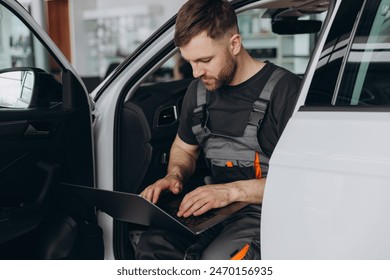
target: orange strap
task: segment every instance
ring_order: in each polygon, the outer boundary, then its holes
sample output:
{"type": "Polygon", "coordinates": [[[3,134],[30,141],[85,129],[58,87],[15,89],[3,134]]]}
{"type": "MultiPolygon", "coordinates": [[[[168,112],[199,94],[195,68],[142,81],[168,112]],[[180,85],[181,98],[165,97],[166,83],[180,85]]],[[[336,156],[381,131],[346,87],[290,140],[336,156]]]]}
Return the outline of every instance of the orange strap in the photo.
{"type": "Polygon", "coordinates": [[[232,257],[231,258],[230,260],[242,260],[245,256],[250,247],[249,244],[246,244],[243,248],[232,257]]]}
{"type": "Polygon", "coordinates": [[[261,177],[262,172],[261,171],[261,167],[260,163],[259,156],[258,152],[255,153],[255,157],[254,166],[255,176],[257,179],[261,179],[262,175],[261,177]]]}

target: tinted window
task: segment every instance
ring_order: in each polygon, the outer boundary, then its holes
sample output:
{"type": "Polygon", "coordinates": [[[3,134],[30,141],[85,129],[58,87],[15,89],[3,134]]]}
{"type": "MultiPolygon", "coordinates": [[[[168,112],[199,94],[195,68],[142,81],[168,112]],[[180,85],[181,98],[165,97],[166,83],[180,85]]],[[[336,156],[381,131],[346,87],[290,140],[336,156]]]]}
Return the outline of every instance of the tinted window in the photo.
{"type": "Polygon", "coordinates": [[[390,105],[390,81],[389,77],[390,69],[390,0],[383,0],[381,1],[368,1],[361,18],[352,43],[351,48],[346,60],[345,70],[343,74],[341,84],[337,98],[336,105],[343,105],[375,106],[384,105],[390,105]]]}
{"type": "Polygon", "coordinates": [[[330,106],[337,86],[338,77],[348,50],[352,34],[353,27],[355,23],[362,4],[363,0],[349,0],[342,2],[332,26],[328,36],[313,78],[305,104],[306,105],[330,106]]]}

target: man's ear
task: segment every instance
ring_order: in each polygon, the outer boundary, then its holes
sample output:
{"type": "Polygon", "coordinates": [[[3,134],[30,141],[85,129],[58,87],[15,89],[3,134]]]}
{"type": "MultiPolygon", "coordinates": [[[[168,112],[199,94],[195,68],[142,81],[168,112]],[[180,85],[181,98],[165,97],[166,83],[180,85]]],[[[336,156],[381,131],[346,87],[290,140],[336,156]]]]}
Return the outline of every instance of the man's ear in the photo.
{"type": "Polygon", "coordinates": [[[231,50],[233,55],[238,55],[240,53],[242,45],[241,38],[241,36],[240,35],[236,33],[237,34],[232,35],[230,39],[231,50]]]}

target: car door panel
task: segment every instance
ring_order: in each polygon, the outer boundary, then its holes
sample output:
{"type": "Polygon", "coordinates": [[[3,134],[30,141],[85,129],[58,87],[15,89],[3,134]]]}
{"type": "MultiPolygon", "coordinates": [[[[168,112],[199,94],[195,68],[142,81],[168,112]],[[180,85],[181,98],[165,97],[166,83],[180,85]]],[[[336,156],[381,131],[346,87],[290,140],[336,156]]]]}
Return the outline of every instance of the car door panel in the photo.
{"type": "MultiPolygon", "coordinates": [[[[0,180],[1,184],[0,191],[0,201],[2,218],[0,226],[0,244],[7,246],[6,242],[18,238],[27,239],[32,238],[35,229],[39,228],[51,211],[70,211],[68,210],[61,210],[55,205],[58,182],[62,181],[86,184],[92,186],[88,175],[91,171],[91,161],[82,168],[77,168],[82,164],[87,162],[91,157],[84,158],[85,154],[91,156],[91,152],[85,149],[88,143],[91,147],[90,126],[85,127],[87,122],[77,121],[79,114],[86,116],[86,107],[67,112],[61,108],[52,110],[44,109],[13,111],[4,110],[0,112],[2,132],[0,139],[0,180]],[[86,131],[85,135],[79,131],[86,131]],[[78,163],[72,164],[74,159],[78,163]]],[[[69,208],[68,204],[60,207],[69,208]]]]}
{"type": "Polygon", "coordinates": [[[389,209],[388,198],[390,194],[388,186],[389,179],[388,175],[390,150],[386,147],[390,137],[387,123],[390,119],[388,113],[316,112],[298,112],[289,123],[272,159],[273,168],[269,174],[265,196],[262,234],[264,258],[269,259],[386,259],[390,246],[388,242],[377,244],[379,240],[387,240],[390,230],[381,213],[388,213],[389,209]],[[382,148],[368,147],[366,143],[373,143],[382,148]],[[282,172],[284,177],[278,176],[282,172]]]}
{"type": "Polygon", "coordinates": [[[386,72],[390,64],[390,58],[388,54],[389,44],[381,44],[390,37],[387,12],[389,7],[389,1],[352,1],[346,0],[341,2],[338,12],[329,34],[319,62],[310,67],[314,73],[313,80],[306,83],[308,90],[305,104],[298,104],[299,108],[289,122],[276,148],[270,163],[271,167],[264,196],[262,224],[262,258],[271,259],[389,259],[390,245],[389,239],[390,229],[387,214],[390,210],[388,199],[390,195],[389,183],[390,153],[389,145],[390,137],[389,123],[390,119],[388,96],[390,85],[386,72]],[[342,21],[342,28],[337,28],[342,21]]]}
{"type": "MultiPolygon", "coordinates": [[[[96,223],[94,209],[86,209],[72,198],[63,196],[59,190],[59,183],[64,182],[94,186],[94,179],[90,100],[80,78],[76,75],[68,62],[41,28],[17,1],[1,1],[2,25],[12,21],[30,39],[31,45],[25,46],[31,50],[30,55],[42,55],[37,58],[32,57],[23,60],[21,66],[5,65],[5,61],[13,61],[5,58],[12,53],[6,47],[2,55],[0,91],[0,259],[61,258],[78,257],[58,253],[62,249],[57,245],[65,238],[76,240],[86,224],[86,219],[92,225],[96,223]],[[23,77],[26,71],[32,74],[32,91],[23,92],[30,87],[23,82],[21,94],[9,104],[9,96],[16,92],[8,92],[9,84],[9,74],[21,73],[23,77]],[[52,74],[48,65],[50,54],[55,55],[52,60],[59,65],[60,73],[52,74]],[[72,219],[76,225],[64,236],[60,229],[72,219]]],[[[97,249],[102,241],[100,237],[96,244],[97,249]]],[[[97,252],[98,257],[102,258],[102,252],[97,252]]],[[[69,246],[69,254],[73,247],[69,246]]]]}

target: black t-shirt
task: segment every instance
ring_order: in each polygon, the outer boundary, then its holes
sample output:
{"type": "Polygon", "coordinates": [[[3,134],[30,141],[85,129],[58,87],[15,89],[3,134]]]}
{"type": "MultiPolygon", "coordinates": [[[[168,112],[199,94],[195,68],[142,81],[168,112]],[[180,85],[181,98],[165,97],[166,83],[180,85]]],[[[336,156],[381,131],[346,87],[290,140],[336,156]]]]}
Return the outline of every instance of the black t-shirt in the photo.
{"type": "MultiPolygon", "coordinates": [[[[207,125],[211,131],[215,133],[233,136],[241,136],[246,126],[255,101],[259,96],[266,83],[277,66],[267,61],[265,66],[256,74],[246,81],[238,85],[232,86],[223,86],[216,91],[212,92],[207,91],[207,108],[209,112],[209,119],[207,125]]],[[[295,106],[301,81],[299,77],[285,69],[286,74],[280,79],[272,93],[267,113],[262,123],[258,134],[259,144],[263,151],[270,157],[292,113],[295,106]]],[[[185,142],[189,144],[198,144],[197,140],[192,131],[193,119],[193,111],[197,104],[197,81],[193,81],[190,85],[183,101],[178,132],[179,137],[185,142]]]]}

